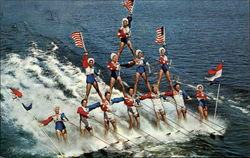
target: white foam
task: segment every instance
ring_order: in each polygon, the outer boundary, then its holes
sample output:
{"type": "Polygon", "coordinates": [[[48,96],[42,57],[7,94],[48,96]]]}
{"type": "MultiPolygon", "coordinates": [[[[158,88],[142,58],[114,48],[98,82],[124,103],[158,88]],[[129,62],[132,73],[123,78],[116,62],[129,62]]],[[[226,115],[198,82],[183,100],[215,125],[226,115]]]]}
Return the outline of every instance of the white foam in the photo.
{"type": "MultiPolygon", "coordinates": [[[[18,100],[13,101],[9,88],[10,87],[16,88],[22,92],[24,96],[19,100],[27,104],[33,101],[33,108],[31,111],[40,121],[45,119],[54,113],[53,110],[55,106],[60,106],[62,110],[70,120],[72,122],[78,125],[79,117],[76,112],[82,98],[85,94],[85,83],[86,77],[84,73],[82,73],[80,68],[76,67],[71,63],[60,63],[53,52],[59,48],[52,42],[53,47],[51,51],[44,51],[37,48],[36,42],[32,42],[32,47],[28,49],[30,56],[23,58],[16,54],[8,54],[7,60],[1,60],[1,91],[5,99],[2,104],[3,115],[7,115],[10,117],[3,117],[3,120],[16,119],[16,125],[21,125],[22,129],[32,134],[37,143],[34,149],[38,152],[48,152],[48,149],[44,146],[50,146],[51,144],[48,139],[38,127],[38,122],[31,117],[23,108],[18,100]],[[73,97],[67,97],[63,91],[64,90],[70,91],[73,97]],[[59,84],[64,87],[61,89],[59,88],[59,84]]],[[[66,123],[69,140],[69,145],[64,147],[60,146],[63,152],[68,156],[82,153],[87,150],[95,151],[108,145],[94,138],[88,138],[88,134],[84,138],[80,137],[79,131],[80,130],[68,123],[66,123]]],[[[171,136],[166,136],[166,132],[170,132],[161,121],[162,130],[156,130],[154,122],[151,122],[155,120],[154,111],[149,107],[142,106],[149,112],[145,112],[142,108],[138,110],[141,114],[141,129],[152,135],[158,139],[162,140],[166,143],[176,141],[185,141],[190,138],[180,134],[171,134],[171,136]]],[[[122,103],[119,103],[114,105],[115,114],[121,117],[121,118],[116,117],[117,120],[119,133],[130,139],[136,137],[140,134],[133,130],[128,133],[128,119],[126,106],[122,103]]],[[[168,117],[175,121],[177,120],[175,106],[169,103],[164,103],[168,117]]],[[[89,120],[94,128],[96,137],[103,138],[103,133],[104,127],[93,120],[89,120]]],[[[56,140],[54,132],[54,124],[52,123],[43,128],[55,142],[56,140]]],[[[90,112],[99,122],[103,122],[103,113],[99,108],[90,112]]],[[[100,101],[99,97],[92,87],[89,103],[95,103],[100,101]]],[[[191,118],[185,126],[188,130],[197,129],[199,128],[192,125],[198,121],[191,118]]],[[[103,93],[110,88],[101,80],[99,84],[100,89],[103,93]]],[[[114,135],[110,133],[106,140],[110,143],[116,141],[114,135]]],[[[114,88],[113,93],[113,97],[121,97],[122,93],[114,88]]],[[[149,100],[145,100],[142,102],[152,107],[151,101],[149,100]]],[[[153,142],[158,142],[153,138],[147,137],[153,142]]],[[[177,127],[176,125],[170,122],[170,124],[177,127]]]]}

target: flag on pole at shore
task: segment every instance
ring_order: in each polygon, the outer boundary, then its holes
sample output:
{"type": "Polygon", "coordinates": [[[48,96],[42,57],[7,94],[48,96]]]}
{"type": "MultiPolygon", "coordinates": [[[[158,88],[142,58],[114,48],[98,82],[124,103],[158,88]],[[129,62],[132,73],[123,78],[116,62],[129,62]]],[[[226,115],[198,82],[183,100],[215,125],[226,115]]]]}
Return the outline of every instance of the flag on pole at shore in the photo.
{"type": "Polygon", "coordinates": [[[216,69],[212,69],[208,70],[208,74],[215,75],[211,77],[206,77],[204,78],[211,82],[211,84],[219,84],[221,80],[223,66],[224,64],[223,60],[221,63],[219,63],[216,69]]]}
{"type": "Polygon", "coordinates": [[[163,25],[162,27],[156,29],[157,36],[155,42],[158,43],[165,43],[165,33],[163,25]]]}
{"type": "Polygon", "coordinates": [[[130,13],[132,13],[134,0],[128,0],[124,2],[122,2],[122,5],[127,8],[130,13]]]}
{"type": "Polygon", "coordinates": [[[75,46],[82,48],[84,48],[85,47],[83,39],[81,32],[73,32],[70,37],[74,39],[75,43],[75,46]]]}

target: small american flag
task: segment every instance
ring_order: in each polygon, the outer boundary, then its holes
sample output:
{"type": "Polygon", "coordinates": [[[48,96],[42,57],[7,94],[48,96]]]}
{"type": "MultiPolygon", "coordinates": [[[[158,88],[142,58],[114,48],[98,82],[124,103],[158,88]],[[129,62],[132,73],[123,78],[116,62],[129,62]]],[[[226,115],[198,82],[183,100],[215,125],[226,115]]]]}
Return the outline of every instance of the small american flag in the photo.
{"type": "Polygon", "coordinates": [[[161,27],[156,29],[157,37],[155,41],[157,43],[165,43],[165,36],[164,27],[163,26],[161,27]]]}
{"type": "Polygon", "coordinates": [[[133,4],[134,0],[127,0],[129,1],[122,2],[122,5],[127,8],[130,13],[132,13],[133,8],[133,4]]]}
{"type": "Polygon", "coordinates": [[[75,46],[82,48],[84,48],[85,47],[83,39],[81,32],[74,32],[71,34],[71,38],[73,38],[75,42],[75,46]]]}

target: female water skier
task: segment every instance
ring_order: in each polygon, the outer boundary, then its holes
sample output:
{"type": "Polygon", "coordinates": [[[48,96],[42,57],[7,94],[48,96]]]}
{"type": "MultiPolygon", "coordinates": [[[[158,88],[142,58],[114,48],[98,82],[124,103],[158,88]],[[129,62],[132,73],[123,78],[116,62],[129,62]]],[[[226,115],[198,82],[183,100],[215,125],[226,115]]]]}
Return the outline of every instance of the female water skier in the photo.
{"type": "Polygon", "coordinates": [[[55,107],[55,115],[50,116],[47,120],[42,121],[40,125],[39,125],[40,127],[44,126],[48,124],[52,121],[54,120],[55,124],[56,135],[59,142],[61,142],[63,136],[63,139],[66,144],[67,142],[67,134],[66,127],[63,122],[69,121],[68,120],[68,119],[65,115],[64,113],[60,113],[60,107],[56,106],[58,107],[55,107]]]}
{"type": "Polygon", "coordinates": [[[138,82],[140,77],[141,77],[141,75],[144,80],[146,84],[146,85],[150,92],[151,92],[151,87],[147,79],[145,65],[150,66],[148,62],[143,58],[143,54],[141,50],[136,50],[136,58],[134,60],[130,61],[125,64],[121,64],[121,66],[130,67],[134,65],[136,65],[137,66],[135,76],[134,91],[134,95],[136,95],[137,91],[138,82]]]}
{"type": "Polygon", "coordinates": [[[131,41],[129,39],[131,36],[130,25],[131,27],[132,16],[127,17],[129,18],[123,18],[122,21],[122,27],[118,30],[117,37],[121,39],[119,47],[118,54],[117,52],[118,58],[119,58],[126,44],[128,46],[130,50],[133,55],[134,56],[135,56],[135,52],[132,45],[131,41]]]}
{"type": "Polygon", "coordinates": [[[98,71],[97,73],[94,67],[95,60],[92,58],[88,58],[88,52],[85,52],[84,56],[82,58],[82,67],[85,68],[86,72],[86,77],[87,75],[86,81],[87,85],[86,83],[86,94],[85,99],[87,99],[88,101],[88,99],[92,85],[93,85],[101,99],[103,100],[103,97],[100,90],[99,91],[99,87],[97,81],[95,79],[95,75],[98,75],[99,77],[100,73],[98,71]]]}
{"type": "Polygon", "coordinates": [[[191,100],[192,100],[190,96],[183,90],[181,90],[181,86],[180,83],[176,83],[174,86],[174,90],[169,92],[165,92],[165,95],[168,96],[173,96],[173,97],[175,101],[176,109],[178,117],[178,123],[180,123],[182,119],[182,116],[184,120],[187,120],[186,113],[187,113],[187,109],[184,102],[184,99],[191,100]]]}
{"type": "Polygon", "coordinates": [[[105,95],[105,99],[102,103],[102,104],[101,108],[104,113],[104,119],[105,133],[104,131],[105,136],[107,136],[109,129],[109,123],[111,123],[114,129],[115,134],[117,132],[117,128],[115,118],[113,112],[115,111],[112,108],[112,104],[117,103],[125,100],[124,99],[123,97],[111,99],[111,94],[110,92],[106,92],[105,95]]]}
{"type": "Polygon", "coordinates": [[[137,98],[134,95],[134,89],[131,87],[129,87],[128,90],[128,95],[125,96],[125,98],[124,102],[127,107],[127,111],[129,116],[130,123],[129,124],[129,129],[130,131],[133,127],[134,123],[134,118],[137,124],[137,129],[141,128],[140,127],[140,118],[139,113],[137,109],[138,106],[140,106],[139,103],[140,105],[140,100],[134,98],[137,98]]]}
{"type": "Polygon", "coordinates": [[[94,104],[87,106],[87,99],[83,99],[81,102],[81,106],[79,108],[78,106],[77,113],[79,114],[80,118],[80,131],[82,136],[84,136],[86,131],[87,130],[90,134],[92,136],[94,135],[93,130],[93,129],[89,123],[88,121],[88,117],[89,118],[93,117],[89,115],[89,112],[94,109],[101,106],[100,102],[98,102],[94,104]]]}
{"type": "Polygon", "coordinates": [[[165,95],[166,92],[162,93],[159,92],[157,85],[153,86],[152,87],[152,92],[150,92],[145,95],[139,97],[140,100],[143,100],[148,98],[151,99],[153,104],[156,118],[156,125],[158,129],[160,126],[160,116],[161,116],[163,121],[167,124],[166,114],[163,106],[161,100],[162,95],[165,95]]]}
{"type": "Polygon", "coordinates": [[[198,86],[197,84],[197,91],[196,96],[199,103],[198,105],[198,109],[200,116],[200,122],[204,121],[203,120],[203,119],[208,120],[208,111],[207,106],[205,100],[205,99],[209,99],[210,101],[211,97],[210,97],[204,93],[203,92],[204,88],[203,85],[199,84],[198,86]]]}
{"type": "Polygon", "coordinates": [[[159,88],[163,74],[165,74],[166,77],[168,81],[169,85],[172,90],[174,90],[173,87],[171,78],[169,70],[169,66],[170,64],[166,55],[165,56],[165,52],[166,52],[164,47],[160,47],[162,48],[159,48],[160,57],[159,57],[158,61],[161,65],[162,63],[161,68],[158,74],[158,80],[157,85],[159,88]]]}
{"type": "Polygon", "coordinates": [[[120,85],[122,89],[123,94],[125,97],[125,88],[122,81],[120,74],[120,70],[121,68],[119,62],[118,63],[118,58],[117,54],[113,53],[111,55],[111,61],[107,64],[107,68],[111,71],[110,84],[110,92],[112,95],[112,90],[114,86],[116,79],[120,85]]]}

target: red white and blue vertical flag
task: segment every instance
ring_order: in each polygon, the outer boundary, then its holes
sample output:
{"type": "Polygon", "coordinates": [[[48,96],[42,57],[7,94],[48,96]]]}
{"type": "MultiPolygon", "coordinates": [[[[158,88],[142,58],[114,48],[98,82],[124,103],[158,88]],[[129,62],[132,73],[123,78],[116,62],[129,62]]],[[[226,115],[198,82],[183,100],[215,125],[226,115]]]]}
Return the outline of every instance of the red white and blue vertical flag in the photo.
{"type": "Polygon", "coordinates": [[[157,36],[155,42],[158,43],[165,43],[165,33],[163,25],[162,27],[156,29],[157,36]]]}
{"type": "Polygon", "coordinates": [[[211,84],[219,84],[221,80],[223,66],[224,64],[223,60],[221,63],[219,63],[216,69],[212,69],[208,70],[208,74],[214,75],[211,77],[206,77],[207,80],[211,82],[211,84]]]}
{"type": "Polygon", "coordinates": [[[82,48],[86,47],[84,45],[84,43],[83,38],[81,32],[73,32],[70,37],[74,39],[75,43],[75,46],[82,48]]]}
{"type": "Polygon", "coordinates": [[[122,2],[122,5],[127,8],[130,13],[132,13],[134,0],[128,0],[124,2],[122,2]]]}

